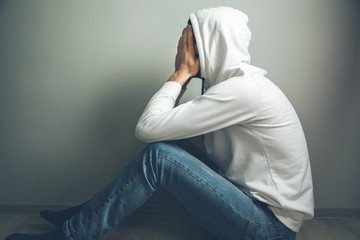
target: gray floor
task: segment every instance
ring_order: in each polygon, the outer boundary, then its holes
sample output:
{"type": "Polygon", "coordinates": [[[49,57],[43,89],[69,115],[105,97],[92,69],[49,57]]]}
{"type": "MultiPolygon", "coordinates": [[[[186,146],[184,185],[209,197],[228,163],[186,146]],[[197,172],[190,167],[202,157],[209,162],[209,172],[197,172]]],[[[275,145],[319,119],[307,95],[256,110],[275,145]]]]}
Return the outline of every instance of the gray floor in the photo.
{"type": "MultiPolygon", "coordinates": [[[[190,216],[183,213],[175,215],[135,215],[128,218],[116,229],[107,234],[103,239],[108,240],[122,239],[123,240],[190,240],[216,240],[209,233],[190,216]]],[[[360,219],[315,219],[305,223],[302,229],[297,235],[297,240],[360,240],[360,219]]],[[[14,232],[31,233],[38,233],[50,231],[56,229],[35,213],[23,213],[0,213],[0,239],[3,240],[8,235],[14,232]]]]}

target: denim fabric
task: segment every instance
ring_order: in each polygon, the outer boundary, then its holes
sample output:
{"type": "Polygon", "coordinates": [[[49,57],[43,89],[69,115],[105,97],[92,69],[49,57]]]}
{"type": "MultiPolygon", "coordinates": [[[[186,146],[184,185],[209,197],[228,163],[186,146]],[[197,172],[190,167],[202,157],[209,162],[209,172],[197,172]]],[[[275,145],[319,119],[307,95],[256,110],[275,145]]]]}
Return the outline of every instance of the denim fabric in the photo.
{"type": "Polygon", "coordinates": [[[119,222],[137,209],[160,187],[164,188],[176,197],[197,220],[203,224],[207,229],[220,239],[295,239],[295,233],[281,224],[265,204],[251,198],[196,158],[178,146],[170,142],[152,143],[135,158],[129,164],[108,186],[94,196],[82,209],[79,213],[65,222],[63,228],[67,240],[92,240],[99,239],[108,231],[117,226],[119,222]]]}

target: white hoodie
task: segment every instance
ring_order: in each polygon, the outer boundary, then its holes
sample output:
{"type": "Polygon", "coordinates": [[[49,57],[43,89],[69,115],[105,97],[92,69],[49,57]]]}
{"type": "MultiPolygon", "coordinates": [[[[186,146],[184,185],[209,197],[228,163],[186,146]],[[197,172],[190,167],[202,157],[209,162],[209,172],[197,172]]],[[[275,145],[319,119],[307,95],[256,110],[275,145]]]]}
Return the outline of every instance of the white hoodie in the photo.
{"type": "Polygon", "coordinates": [[[265,71],[251,65],[248,49],[251,33],[247,25],[248,17],[238,10],[227,7],[220,7],[200,10],[190,16],[191,21],[199,53],[201,74],[205,81],[206,92],[193,100],[175,107],[175,102],[181,91],[181,85],[175,82],[166,82],[149,102],[138,122],[136,129],[136,137],[146,142],[181,139],[205,134],[204,143],[208,156],[219,166],[221,174],[247,194],[263,202],[267,203],[278,219],[293,231],[298,232],[304,220],[312,218],[314,205],[312,180],[309,157],[305,138],[300,121],[291,103],[277,86],[265,77],[265,71]]]}

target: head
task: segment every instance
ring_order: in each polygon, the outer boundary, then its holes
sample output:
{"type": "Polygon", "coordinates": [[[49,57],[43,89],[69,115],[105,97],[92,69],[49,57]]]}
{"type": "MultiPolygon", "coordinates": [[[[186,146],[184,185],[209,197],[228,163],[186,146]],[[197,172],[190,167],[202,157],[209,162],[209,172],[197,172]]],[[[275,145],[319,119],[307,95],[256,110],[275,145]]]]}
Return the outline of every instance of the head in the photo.
{"type": "Polygon", "coordinates": [[[250,64],[250,55],[248,51],[249,41],[250,43],[251,33],[247,25],[248,17],[239,10],[228,7],[218,7],[216,8],[202,9],[190,15],[190,19],[188,24],[191,24],[195,40],[196,50],[200,60],[200,65],[201,77],[205,79],[205,87],[207,88],[231,77],[242,74],[242,67],[247,64],[250,64]]]}

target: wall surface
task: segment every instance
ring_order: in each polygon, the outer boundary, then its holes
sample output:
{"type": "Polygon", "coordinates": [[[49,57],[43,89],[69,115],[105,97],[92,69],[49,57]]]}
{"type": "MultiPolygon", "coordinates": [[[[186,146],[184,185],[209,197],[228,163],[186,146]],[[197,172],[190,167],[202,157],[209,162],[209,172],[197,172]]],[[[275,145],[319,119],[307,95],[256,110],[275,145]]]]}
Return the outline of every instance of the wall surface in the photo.
{"type": "MultiPolygon", "coordinates": [[[[253,64],[269,71],[268,75],[287,95],[295,107],[302,122],[308,142],[313,173],[316,207],[331,208],[360,209],[360,126],[360,93],[359,1],[311,0],[297,1],[221,0],[175,1],[162,0],[148,1],[144,0],[64,1],[35,0],[31,1],[1,0],[0,6],[0,204],[71,204],[85,201],[112,179],[144,145],[134,137],[135,124],[147,102],[173,71],[177,41],[190,13],[205,7],[224,5],[236,7],[248,14],[253,35],[250,50],[253,64]]],[[[200,92],[199,84],[195,82],[187,94],[188,100],[200,92]]]]}

